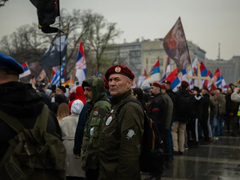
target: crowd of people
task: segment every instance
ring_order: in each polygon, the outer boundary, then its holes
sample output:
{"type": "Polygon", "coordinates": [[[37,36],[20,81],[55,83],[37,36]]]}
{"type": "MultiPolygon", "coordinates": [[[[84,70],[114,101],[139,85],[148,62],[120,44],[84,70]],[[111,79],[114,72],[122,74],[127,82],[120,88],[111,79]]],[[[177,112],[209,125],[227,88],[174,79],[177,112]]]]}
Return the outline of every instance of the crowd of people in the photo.
{"type": "MultiPolygon", "coordinates": [[[[45,106],[50,110],[47,114],[48,120],[46,126],[46,131],[61,140],[65,148],[65,165],[62,170],[64,170],[66,179],[109,180],[122,179],[126,180],[141,179],[141,173],[139,159],[144,131],[144,113],[152,120],[158,128],[159,136],[163,143],[164,159],[159,168],[149,172],[149,180],[159,180],[166,169],[170,169],[170,164],[174,159],[174,155],[183,155],[188,148],[195,148],[202,144],[208,144],[225,134],[224,127],[228,135],[239,136],[239,118],[240,114],[239,105],[240,99],[239,88],[229,84],[226,95],[219,89],[209,91],[205,85],[201,90],[197,87],[190,89],[188,82],[182,81],[178,91],[173,93],[170,82],[166,80],[161,84],[157,82],[150,84],[150,89],[131,88],[132,82],[135,76],[128,67],[117,65],[110,67],[106,72],[104,77],[90,77],[83,81],[82,85],[71,88],[60,86],[49,85],[46,80],[36,83],[34,76],[30,83],[20,83],[18,77],[23,71],[22,67],[12,57],[0,52],[0,110],[17,119],[25,129],[32,129],[38,120],[45,106]],[[136,98],[140,104],[129,101],[119,109],[123,101],[131,100],[136,98]]],[[[0,166],[9,158],[9,147],[14,148],[10,142],[19,133],[5,121],[0,111],[0,166]]],[[[9,168],[0,167],[0,172],[7,172],[4,178],[9,179],[10,174],[19,174],[17,167],[9,173],[9,168]]],[[[54,179],[54,174],[37,175],[41,179],[54,179]]],[[[27,175],[36,179],[34,174],[27,175]]],[[[27,153],[27,147],[23,144],[24,148],[27,153]]],[[[24,166],[20,162],[19,167],[24,166]]],[[[53,172],[57,170],[50,168],[53,172]]]]}

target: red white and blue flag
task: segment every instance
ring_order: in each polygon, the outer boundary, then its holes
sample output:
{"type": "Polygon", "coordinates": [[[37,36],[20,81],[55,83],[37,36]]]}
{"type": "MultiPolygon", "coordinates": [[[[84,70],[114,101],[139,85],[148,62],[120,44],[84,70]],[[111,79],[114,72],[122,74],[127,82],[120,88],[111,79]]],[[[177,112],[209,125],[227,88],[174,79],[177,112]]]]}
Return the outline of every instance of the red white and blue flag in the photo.
{"type": "Polygon", "coordinates": [[[222,88],[222,89],[226,86],[226,82],[221,73],[221,84],[220,88],[222,88]]]}
{"type": "Polygon", "coordinates": [[[221,72],[218,67],[213,76],[213,81],[217,87],[221,88],[222,81],[220,80],[222,80],[221,77],[221,72]]]}
{"type": "Polygon", "coordinates": [[[161,85],[162,83],[170,73],[171,71],[170,61],[170,57],[168,55],[166,64],[165,69],[165,74],[161,81],[160,82],[161,85]]]}
{"type": "MultiPolygon", "coordinates": [[[[201,77],[208,77],[208,71],[205,66],[203,62],[201,62],[200,65],[201,77]]],[[[203,88],[203,86],[206,80],[201,80],[201,87],[199,88],[203,88]]]]}
{"type": "Polygon", "coordinates": [[[212,85],[212,80],[213,76],[210,70],[208,70],[206,77],[208,77],[209,75],[210,79],[208,82],[208,80],[204,80],[204,84],[203,82],[204,86],[207,86],[209,90],[211,89],[212,85]]]}
{"type": "Polygon", "coordinates": [[[24,62],[22,65],[24,72],[18,76],[20,77],[18,78],[21,78],[27,76],[31,74],[31,72],[28,66],[27,62],[24,62]]]}
{"type": "Polygon", "coordinates": [[[157,61],[151,70],[148,74],[145,79],[142,83],[141,86],[143,86],[147,84],[147,83],[151,83],[156,81],[160,81],[160,73],[159,60],[157,60],[157,61]]]}
{"type": "Polygon", "coordinates": [[[80,85],[82,85],[82,83],[86,78],[86,63],[84,51],[82,43],[82,41],[80,41],[79,49],[76,63],[75,68],[76,68],[76,72],[75,76],[78,78],[79,84],[80,85]]]}
{"type": "Polygon", "coordinates": [[[173,70],[168,76],[165,80],[167,80],[171,82],[171,89],[175,92],[176,92],[178,87],[180,86],[182,81],[185,80],[183,81],[187,81],[187,73],[186,69],[182,70],[179,74],[178,72],[178,68],[177,68],[173,70]]]}

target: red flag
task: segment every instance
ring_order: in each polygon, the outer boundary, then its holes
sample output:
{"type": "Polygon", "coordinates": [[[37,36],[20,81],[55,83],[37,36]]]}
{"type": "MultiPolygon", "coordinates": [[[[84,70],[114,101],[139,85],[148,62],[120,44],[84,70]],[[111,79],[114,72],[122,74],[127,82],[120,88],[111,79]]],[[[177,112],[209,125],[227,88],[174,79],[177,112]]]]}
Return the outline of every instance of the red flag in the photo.
{"type": "Polygon", "coordinates": [[[124,62],[122,60],[121,66],[125,67],[124,66],[124,62]]]}
{"type": "Polygon", "coordinates": [[[169,57],[174,60],[177,66],[178,70],[178,72],[180,72],[188,67],[191,63],[188,49],[187,40],[186,40],[183,28],[180,17],[179,18],[173,27],[168,33],[166,36],[165,36],[163,45],[166,52],[169,57]]]}

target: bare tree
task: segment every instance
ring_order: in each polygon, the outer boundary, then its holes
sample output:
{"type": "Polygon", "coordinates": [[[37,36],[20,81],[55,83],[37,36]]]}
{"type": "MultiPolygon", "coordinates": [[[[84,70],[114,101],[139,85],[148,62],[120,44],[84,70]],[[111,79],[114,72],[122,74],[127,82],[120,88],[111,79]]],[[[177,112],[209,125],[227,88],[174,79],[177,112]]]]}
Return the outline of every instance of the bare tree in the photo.
{"type": "Polygon", "coordinates": [[[67,13],[67,12],[64,8],[61,12],[61,25],[64,26],[68,24],[69,26],[69,31],[67,53],[66,66],[67,68],[65,72],[65,74],[66,78],[71,71],[71,74],[74,68],[77,56],[78,49],[80,41],[83,37],[89,30],[91,25],[92,25],[94,19],[94,15],[90,10],[84,11],[79,10],[75,10],[74,9],[72,13],[67,13]]]}
{"type": "MultiPolygon", "coordinates": [[[[92,65],[96,59],[98,69],[102,63],[99,61],[103,59],[103,54],[107,45],[108,45],[109,41],[118,36],[122,32],[116,28],[116,23],[109,23],[105,20],[103,16],[96,13],[93,13],[89,10],[82,11],[80,10],[73,10],[72,13],[68,13],[65,9],[62,9],[61,12],[60,22],[56,20],[56,23],[52,26],[58,26],[59,24],[63,27],[69,24],[67,53],[65,69],[65,78],[69,77],[69,74],[73,72],[77,56],[80,40],[82,40],[84,45],[85,53],[88,65],[88,70],[92,65]],[[96,56],[93,57],[93,51],[96,56]]],[[[38,28],[37,24],[35,23],[29,25],[25,25],[20,27],[13,33],[9,36],[5,36],[1,39],[0,44],[0,48],[5,52],[14,58],[21,63],[25,61],[29,62],[39,61],[44,53],[51,43],[55,35],[51,34],[45,34],[41,32],[38,28]]],[[[105,57],[105,61],[108,61],[105,57]]]]}
{"type": "Polygon", "coordinates": [[[93,24],[91,26],[89,30],[83,38],[84,38],[85,46],[87,46],[87,48],[95,54],[96,63],[98,68],[99,69],[102,64],[101,61],[103,57],[104,52],[109,44],[111,44],[109,42],[120,35],[122,32],[118,29],[116,27],[116,23],[108,23],[104,17],[104,16],[101,15],[96,13],[94,16],[93,24]]]}

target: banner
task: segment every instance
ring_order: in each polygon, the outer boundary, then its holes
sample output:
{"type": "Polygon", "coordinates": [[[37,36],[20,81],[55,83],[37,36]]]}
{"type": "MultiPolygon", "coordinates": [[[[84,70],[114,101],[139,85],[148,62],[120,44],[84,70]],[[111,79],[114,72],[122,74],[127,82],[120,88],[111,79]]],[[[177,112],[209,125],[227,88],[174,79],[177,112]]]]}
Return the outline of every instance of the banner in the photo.
{"type": "Polygon", "coordinates": [[[41,61],[43,69],[50,68],[57,66],[60,66],[62,61],[65,61],[66,57],[67,50],[68,34],[68,25],[62,29],[62,32],[58,33],[54,38],[50,46],[44,54],[41,59],[41,61]]]}
{"type": "Polygon", "coordinates": [[[174,60],[178,69],[178,72],[180,72],[188,67],[191,63],[190,57],[189,54],[188,47],[184,32],[180,17],[179,18],[176,23],[166,36],[165,36],[163,45],[166,52],[169,57],[174,60]]]}

